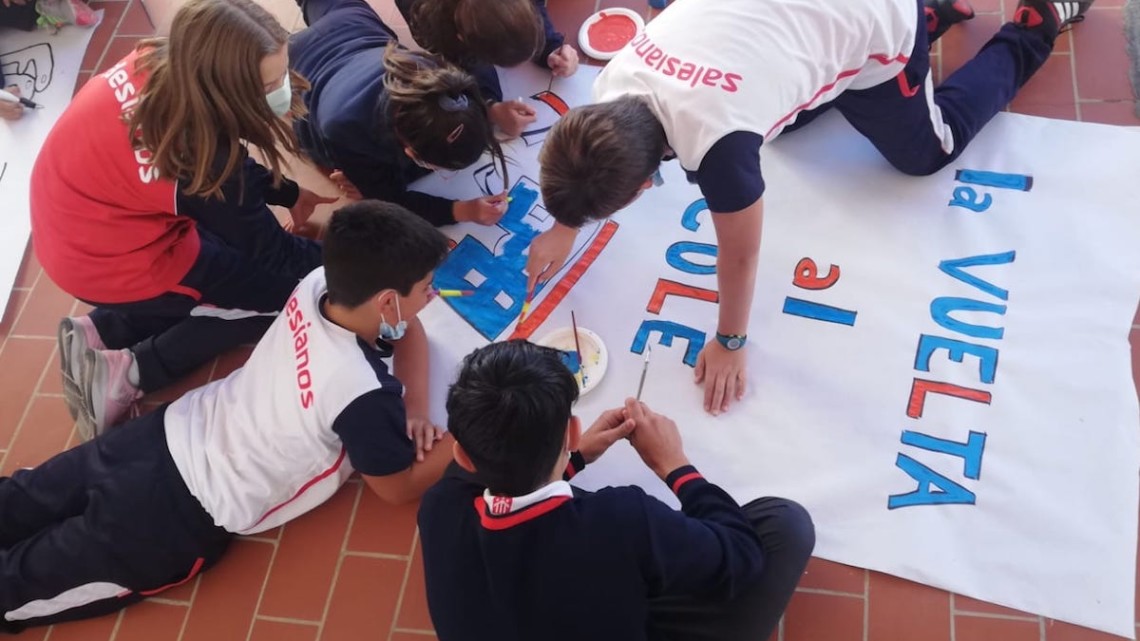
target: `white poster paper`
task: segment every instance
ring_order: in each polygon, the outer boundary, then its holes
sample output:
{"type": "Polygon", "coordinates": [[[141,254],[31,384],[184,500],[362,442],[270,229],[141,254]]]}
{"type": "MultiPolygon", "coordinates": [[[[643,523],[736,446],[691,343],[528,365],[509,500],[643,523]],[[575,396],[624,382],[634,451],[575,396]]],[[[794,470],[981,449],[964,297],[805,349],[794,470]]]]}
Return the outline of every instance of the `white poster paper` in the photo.
{"type": "MultiPolygon", "coordinates": [[[[552,224],[537,195],[539,130],[510,145],[512,206],[498,228],[459,225],[447,231],[458,244],[435,278],[439,288],[476,289],[475,296],[437,300],[422,315],[432,341],[434,419],[444,422],[443,399],[462,357],[478,346],[515,336],[537,338],[570,324],[570,313],[607,343],[610,366],[597,388],[580,400],[576,411],[587,423],[636,392],[647,343],[654,349],[642,400],[677,420],[692,463],[741,502],[770,494],[804,503],[816,520],[818,557],[888,573],[999,604],[1132,638],[1140,425],[1127,339],[1140,290],[1140,219],[1132,184],[1140,173],[1140,135],[1120,128],[1001,114],[954,165],[929,178],[897,174],[840,116],[832,115],[763,147],[765,222],[748,351],[749,380],[746,398],[717,419],[705,415],[691,366],[716,325],[715,234],[699,193],[673,162],[664,164],[665,186],[651,189],[610,221],[585,229],[571,261],[536,298],[525,324],[516,328],[525,288],[525,251],[534,235],[552,224]]],[[[552,84],[536,72],[512,72],[504,79],[509,95],[530,96],[547,127],[562,106],[587,102],[593,71],[552,84]]],[[[643,466],[627,443],[621,443],[574,480],[587,488],[633,483],[675,504],[666,487],[643,466]]],[[[485,168],[425,179],[422,190],[462,198],[500,191],[503,179],[485,168]]]]}
{"type": "Polygon", "coordinates": [[[30,234],[29,193],[30,176],[36,156],[53,125],[70,103],[85,52],[95,27],[83,28],[68,26],[56,34],[42,30],[26,32],[0,28],[0,64],[6,84],[19,86],[22,96],[40,105],[41,109],[27,110],[19,121],[0,121],[0,246],[0,315],[6,307],[30,234]]]}

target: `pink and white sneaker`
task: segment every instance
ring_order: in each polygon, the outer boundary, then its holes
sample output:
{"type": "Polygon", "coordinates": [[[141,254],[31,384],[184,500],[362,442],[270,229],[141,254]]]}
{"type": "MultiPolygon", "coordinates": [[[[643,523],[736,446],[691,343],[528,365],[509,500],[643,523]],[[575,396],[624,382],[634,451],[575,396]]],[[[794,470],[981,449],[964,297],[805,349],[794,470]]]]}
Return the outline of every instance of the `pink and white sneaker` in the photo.
{"type": "Polygon", "coordinates": [[[87,404],[76,425],[82,439],[89,440],[101,434],[111,427],[121,422],[137,411],[136,402],[144,395],[129,379],[129,373],[134,362],[134,354],[128,349],[115,350],[89,350],[85,353],[82,382],[87,404]]]}
{"type": "Polygon", "coordinates": [[[63,389],[66,404],[73,419],[78,419],[81,411],[86,405],[81,384],[84,355],[88,349],[103,350],[105,346],[89,316],[63,318],[58,327],[57,333],[63,389]]]}

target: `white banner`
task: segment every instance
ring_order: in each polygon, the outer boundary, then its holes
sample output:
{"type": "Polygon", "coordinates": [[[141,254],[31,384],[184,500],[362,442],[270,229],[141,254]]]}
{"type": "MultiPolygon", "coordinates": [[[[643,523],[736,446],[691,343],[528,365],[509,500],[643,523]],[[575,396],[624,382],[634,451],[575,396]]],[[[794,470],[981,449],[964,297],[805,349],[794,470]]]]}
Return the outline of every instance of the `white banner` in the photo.
{"type": "MultiPolygon", "coordinates": [[[[715,234],[697,188],[688,184],[675,162],[664,164],[665,186],[652,189],[609,222],[585,229],[572,260],[536,298],[525,323],[516,328],[525,290],[525,251],[534,235],[551,224],[537,193],[537,155],[543,132],[563,106],[587,102],[593,70],[584,69],[574,78],[553,83],[528,69],[503,79],[510,95],[530,96],[541,116],[535,132],[508,147],[513,201],[499,228],[460,225],[447,231],[458,244],[435,278],[439,288],[476,289],[474,297],[439,299],[422,314],[432,341],[434,418],[444,422],[443,398],[462,356],[481,345],[515,335],[537,338],[570,324],[570,313],[605,340],[610,362],[603,380],[576,408],[586,423],[636,392],[647,343],[654,347],[642,400],[678,421],[692,463],[741,501],[775,494],[803,502],[815,519],[820,557],[885,572],[1024,611],[1132,637],[1140,424],[1127,340],[1140,289],[1140,216],[1132,184],[1140,174],[1140,134],[1117,128],[1001,114],[954,165],[927,179],[897,174],[860,135],[834,114],[762,148],[766,218],[750,334],[748,396],[717,419],[702,412],[702,390],[692,382],[696,354],[716,329],[715,234]]],[[[576,478],[585,488],[634,483],[675,504],[675,500],[624,442],[576,478]]],[[[502,189],[502,178],[483,168],[423,180],[422,190],[463,199],[502,189]]]]}
{"type": "Polygon", "coordinates": [[[4,84],[19,86],[22,96],[40,105],[41,109],[27,110],[19,121],[0,121],[0,252],[0,314],[4,313],[30,234],[29,191],[30,178],[35,159],[52,126],[70,103],[86,49],[96,27],[84,28],[70,26],[55,34],[41,30],[29,32],[0,28],[0,68],[3,72],[4,84]]]}

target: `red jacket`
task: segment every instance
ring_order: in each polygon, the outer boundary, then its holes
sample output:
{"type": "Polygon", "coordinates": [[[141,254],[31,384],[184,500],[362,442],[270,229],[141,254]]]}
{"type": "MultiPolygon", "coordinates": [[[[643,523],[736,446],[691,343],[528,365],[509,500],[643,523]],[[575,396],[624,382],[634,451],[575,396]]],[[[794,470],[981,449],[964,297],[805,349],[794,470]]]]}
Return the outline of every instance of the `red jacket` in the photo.
{"type": "Polygon", "coordinates": [[[138,52],[133,52],[108,71],[92,78],[81,90],[50,132],[36,161],[31,178],[30,208],[35,252],[49,277],[68,293],[90,302],[109,303],[133,302],[154,297],[173,289],[189,270],[198,255],[200,241],[194,220],[177,214],[176,182],[159,177],[154,167],[147,162],[147,152],[134,150],[123,115],[134,106],[147,77],[134,69],[138,52]]]}

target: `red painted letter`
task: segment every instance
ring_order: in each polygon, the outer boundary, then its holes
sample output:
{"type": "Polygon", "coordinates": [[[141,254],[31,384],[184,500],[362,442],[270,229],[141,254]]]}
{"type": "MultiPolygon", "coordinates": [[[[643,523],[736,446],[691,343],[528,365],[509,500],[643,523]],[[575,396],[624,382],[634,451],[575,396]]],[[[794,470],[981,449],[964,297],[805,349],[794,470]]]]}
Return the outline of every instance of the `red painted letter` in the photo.
{"type": "Polygon", "coordinates": [[[677,282],[664,279],[659,279],[647,307],[647,311],[654,314],[660,314],[665,298],[669,295],[676,295],[714,303],[718,302],[718,295],[717,291],[687,285],[677,282]]]}
{"type": "Polygon", "coordinates": [[[836,265],[831,265],[826,277],[819,278],[817,264],[811,259],[805,257],[799,261],[796,267],[793,284],[798,287],[810,290],[821,290],[829,288],[840,279],[840,267],[836,265]]]}
{"type": "Polygon", "coordinates": [[[952,396],[980,403],[990,404],[992,395],[988,392],[947,383],[915,378],[913,382],[907,410],[907,416],[913,418],[921,417],[928,392],[952,396]]]}

